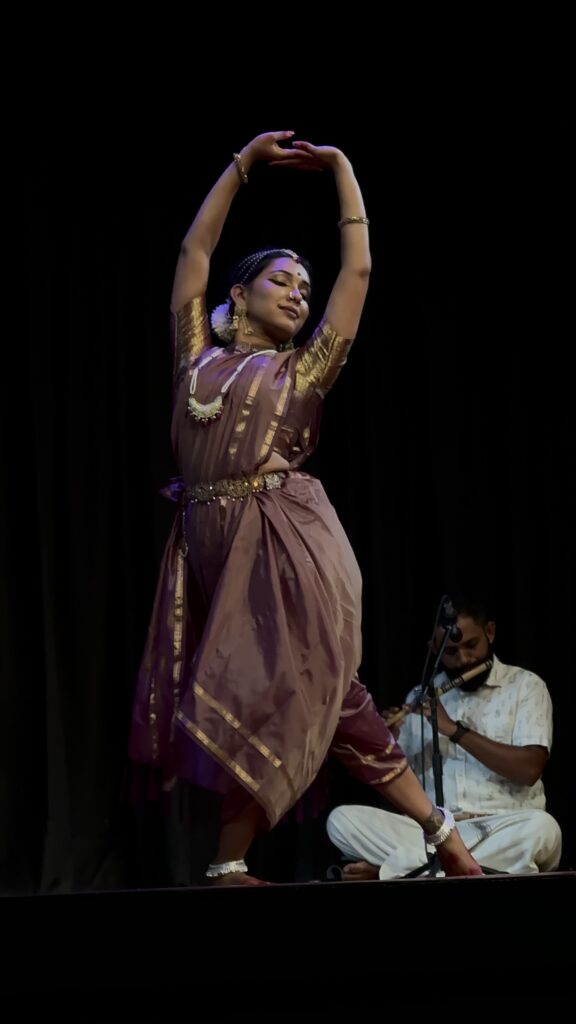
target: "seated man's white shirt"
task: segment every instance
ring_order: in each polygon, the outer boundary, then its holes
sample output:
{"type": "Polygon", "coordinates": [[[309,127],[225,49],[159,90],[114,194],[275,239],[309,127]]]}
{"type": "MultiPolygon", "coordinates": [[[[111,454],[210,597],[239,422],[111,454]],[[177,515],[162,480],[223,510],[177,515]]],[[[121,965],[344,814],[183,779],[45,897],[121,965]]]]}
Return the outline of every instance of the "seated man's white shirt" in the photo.
{"type": "MultiPolygon", "coordinates": [[[[552,702],[547,688],[542,679],[533,673],[518,667],[505,665],[495,657],[489,679],[477,691],[467,692],[456,686],[440,697],[448,716],[494,741],[515,746],[538,745],[550,750],[552,742],[552,702]]],[[[527,809],[545,809],[544,785],[540,779],[532,786],[518,785],[505,779],[484,765],[461,746],[440,735],[439,745],[443,763],[444,804],[454,813],[493,814],[503,811],[527,809]]],[[[410,713],[403,722],[398,741],[418,777],[422,782],[422,760],[421,715],[410,713]]],[[[423,718],[425,787],[427,794],[434,800],[434,783],[432,767],[432,730],[428,720],[423,718]]],[[[434,680],[437,688],[447,681],[447,676],[443,673],[434,680]]],[[[405,699],[410,704],[418,691],[416,687],[405,699]]]]}

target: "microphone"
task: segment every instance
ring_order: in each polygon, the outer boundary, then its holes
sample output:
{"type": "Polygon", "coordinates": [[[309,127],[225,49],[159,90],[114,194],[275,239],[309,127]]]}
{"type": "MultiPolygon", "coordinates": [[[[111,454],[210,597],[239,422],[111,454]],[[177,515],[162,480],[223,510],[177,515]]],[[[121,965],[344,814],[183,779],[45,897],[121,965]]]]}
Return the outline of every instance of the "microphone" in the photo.
{"type": "Polygon", "coordinates": [[[452,642],[457,643],[461,641],[463,636],[462,632],[456,624],[458,615],[448,595],[444,595],[440,604],[439,625],[446,629],[449,634],[449,638],[452,642]]]}

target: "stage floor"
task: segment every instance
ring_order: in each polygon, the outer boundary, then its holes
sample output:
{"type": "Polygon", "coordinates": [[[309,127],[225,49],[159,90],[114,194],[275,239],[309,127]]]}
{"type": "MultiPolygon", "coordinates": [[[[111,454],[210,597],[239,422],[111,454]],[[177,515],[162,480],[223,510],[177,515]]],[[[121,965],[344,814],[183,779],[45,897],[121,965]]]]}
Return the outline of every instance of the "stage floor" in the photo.
{"type": "Polygon", "coordinates": [[[575,963],[576,871],[524,876],[497,875],[469,878],[289,884],[257,888],[198,888],[132,890],[2,898],[2,991],[19,999],[21,1008],[36,997],[47,1010],[60,993],[60,1010],[77,1007],[76,1020],[245,1020],[240,1011],[254,1020],[302,1019],[304,1006],[347,1008],[346,1020],[354,1008],[384,1006],[390,997],[430,1001],[431,986],[443,996],[428,1003],[443,1015],[451,999],[493,997],[496,981],[542,995],[571,981],[575,963]]]}

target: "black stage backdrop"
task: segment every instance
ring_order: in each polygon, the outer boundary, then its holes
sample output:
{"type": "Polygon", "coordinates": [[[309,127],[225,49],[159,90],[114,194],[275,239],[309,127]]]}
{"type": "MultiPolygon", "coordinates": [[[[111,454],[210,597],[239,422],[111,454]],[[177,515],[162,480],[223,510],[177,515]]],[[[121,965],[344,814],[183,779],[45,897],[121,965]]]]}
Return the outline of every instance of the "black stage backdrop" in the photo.
{"type": "MultiPolygon", "coordinates": [[[[573,815],[574,455],[573,385],[569,364],[572,330],[566,238],[567,172],[561,132],[525,118],[479,118],[465,130],[447,116],[408,124],[385,137],[346,124],[328,132],[320,119],[292,125],[303,138],[340,145],[351,157],[363,188],[372,227],[373,274],[369,301],[347,366],[326,402],[319,449],[307,468],[321,478],[351,539],[364,577],[364,656],[361,675],[381,708],[398,701],[419,678],[437,599],[455,584],[482,589],[494,604],[499,657],[538,672],[548,684],[555,707],[555,744],[545,776],[549,808],[565,830],[564,867],[576,867],[573,815]]],[[[3,551],[1,636],[4,780],[0,852],[3,892],[61,891],[188,883],[202,859],[197,829],[176,817],[179,808],[201,822],[205,809],[198,794],[172,799],[167,829],[160,813],[137,818],[120,802],[132,692],[150,613],[159,562],[174,511],[158,490],[175,471],[169,444],[170,404],[169,295],[178,246],[197,207],[234,149],[269,124],[222,122],[207,130],[182,132],[149,145],[143,136],[107,136],[104,125],[86,126],[79,139],[52,137],[49,151],[39,147],[34,205],[23,203],[21,215],[29,253],[24,339],[13,346],[23,356],[15,383],[16,411],[8,421],[2,532],[3,551]]],[[[316,271],[313,315],[319,318],[339,262],[338,206],[330,177],[257,167],[236,200],[213,265],[211,302],[225,297],[213,284],[233,259],[258,246],[278,243],[308,255],[316,271]]],[[[282,825],[256,851],[269,878],[318,877],[331,857],[320,822],[282,825]]],[[[325,808],[358,792],[336,771],[328,773],[325,808]]]]}

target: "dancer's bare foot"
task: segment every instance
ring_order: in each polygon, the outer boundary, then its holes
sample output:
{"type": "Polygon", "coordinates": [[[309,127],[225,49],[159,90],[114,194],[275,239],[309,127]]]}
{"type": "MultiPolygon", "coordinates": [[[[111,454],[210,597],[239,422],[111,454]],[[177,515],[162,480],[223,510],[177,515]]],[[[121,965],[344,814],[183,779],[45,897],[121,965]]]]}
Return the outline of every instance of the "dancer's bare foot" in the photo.
{"type": "Polygon", "coordinates": [[[378,867],[365,861],[360,861],[348,864],[342,869],[342,877],[344,881],[374,880],[379,878],[379,871],[378,867]]]}
{"type": "Polygon", "coordinates": [[[270,885],[271,883],[242,872],[231,872],[231,873],[208,880],[212,886],[220,887],[233,886],[246,886],[253,887],[270,885]]]}
{"type": "Polygon", "coordinates": [[[442,868],[446,876],[471,876],[484,875],[481,868],[464,844],[457,830],[453,829],[449,836],[436,850],[442,868]]]}

